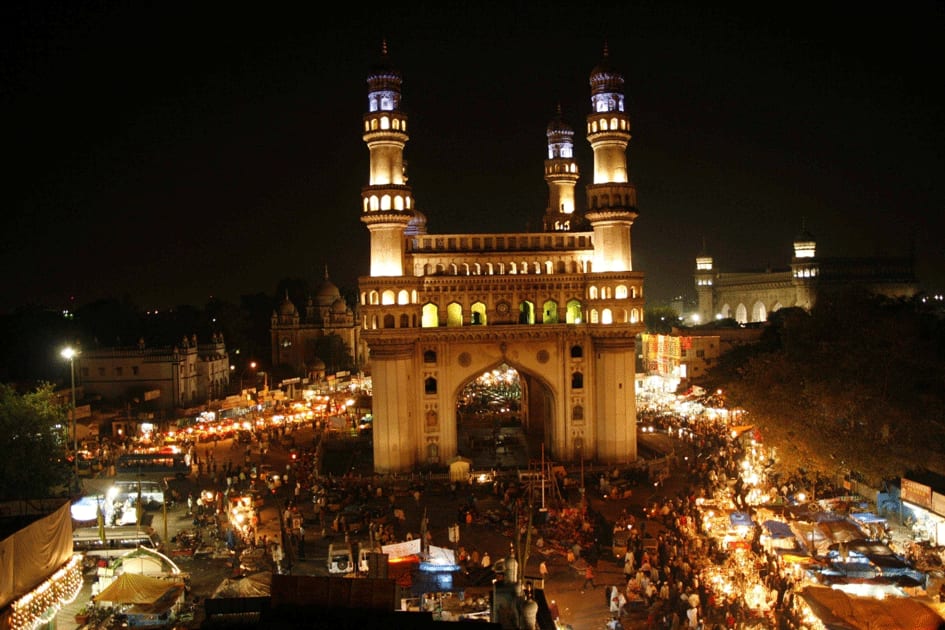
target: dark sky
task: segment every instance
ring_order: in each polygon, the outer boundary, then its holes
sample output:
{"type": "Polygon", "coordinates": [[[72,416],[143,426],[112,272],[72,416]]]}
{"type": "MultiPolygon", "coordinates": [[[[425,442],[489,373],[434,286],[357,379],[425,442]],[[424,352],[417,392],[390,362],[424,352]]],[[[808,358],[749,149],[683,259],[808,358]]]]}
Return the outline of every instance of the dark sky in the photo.
{"type": "Polygon", "coordinates": [[[693,261],[705,243],[721,269],[785,267],[793,238],[805,223],[823,256],[906,255],[914,241],[919,279],[930,289],[945,288],[942,79],[945,14],[941,3],[917,0],[884,9],[847,3],[732,4],[727,7],[660,1],[604,3],[384,3],[374,12],[354,2],[321,14],[310,3],[96,2],[16,2],[0,8],[0,99],[6,160],[2,263],[8,272],[0,310],[38,301],[51,306],[126,295],[143,308],[204,304],[211,295],[234,300],[244,293],[273,292],[282,277],[303,277],[315,284],[327,268],[338,286],[353,286],[368,270],[368,231],[359,221],[361,187],[368,182],[368,152],[359,135],[366,104],[365,78],[385,39],[404,80],[402,105],[410,117],[409,176],[419,208],[427,215],[429,232],[537,230],[548,196],[542,173],[546,125],[558,104],[575,131],[575,145],[583,176],[577,198],[592,175],[592,154],[583,133],[589,106],[588,76],[608,42],[612,64],[623,71],[634,135],[627,153],[641,211],[633,229],[633,266],[645,273],[649,302],[691,292],[693,261]]]}

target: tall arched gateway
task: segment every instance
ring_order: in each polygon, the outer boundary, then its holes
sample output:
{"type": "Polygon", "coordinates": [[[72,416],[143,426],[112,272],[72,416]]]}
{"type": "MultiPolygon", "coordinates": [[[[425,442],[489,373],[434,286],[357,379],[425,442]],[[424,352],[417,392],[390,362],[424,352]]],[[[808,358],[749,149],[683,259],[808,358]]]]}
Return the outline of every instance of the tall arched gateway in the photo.
{"type": "Polygon", "coordinates": [[[587,212],[575,213],[574,188],[580,174],[573,157],[572,130],[558,116],[547,127],[548,151],[544,164],[549,193],[542,233],[428,234],[425,215],[415,208],[402,154],[407,140],[408,118],[400,106],[401,76],[389,63],[386,50],[368,78],[368,111],[364,114],[363,138],[370,151],[370,182],[362,191],[362,218],[371,236],[371,273],[359,279],[362,337],[370,349],[367,369],[373,378],[374,462],[376,472],[405,472],[425,464],[444,463],[457,454],[456,396],[464,385],[484,371],[505,362],[526,377],[529,421],[541,416],[544,444],[557,460],[570,461],[586,458],[607,463],[625,463],[636,459],[635,337],[643,328],[643,274],[631,269],[630,228],[637,215],[635,187],[629,181],[625,151],[630,139],[629,118],[624,110],[623,77],[612,69],[607,58],[590,72],[591,112],[587,117],[587,137],[594,151],[594,182],[587,186],[587,212]]]}

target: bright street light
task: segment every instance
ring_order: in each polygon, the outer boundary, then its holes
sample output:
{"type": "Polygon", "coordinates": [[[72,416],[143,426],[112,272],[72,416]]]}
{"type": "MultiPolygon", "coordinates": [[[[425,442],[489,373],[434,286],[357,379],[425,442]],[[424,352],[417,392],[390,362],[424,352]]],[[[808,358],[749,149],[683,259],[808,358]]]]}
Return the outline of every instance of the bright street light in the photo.
{"type": "Polygon", "coordinates": [[[76,487],[78,488],[79,480],[77,437],[76,404],[75,373],[75,368],[74,364],[78,351],[71,347],[66,347],[61,352],[61,356],[70,361],[71,385],[71,396],[72,400],[71,419],[73,439],[73,450],[74,470],[76,487]]]}

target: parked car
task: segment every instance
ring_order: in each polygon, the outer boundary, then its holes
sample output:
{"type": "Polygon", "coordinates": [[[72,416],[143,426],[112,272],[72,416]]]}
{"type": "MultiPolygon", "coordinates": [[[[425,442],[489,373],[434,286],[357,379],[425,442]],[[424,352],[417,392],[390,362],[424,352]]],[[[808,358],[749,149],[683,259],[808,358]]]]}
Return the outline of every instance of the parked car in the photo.
{"type": "Polygon", "coordinates": [[[354,572],[356,569],[352,547],[351,543],[330,543],[329,548],[327,561],[328,567],[329,574],[345,574],[354,572]]]}

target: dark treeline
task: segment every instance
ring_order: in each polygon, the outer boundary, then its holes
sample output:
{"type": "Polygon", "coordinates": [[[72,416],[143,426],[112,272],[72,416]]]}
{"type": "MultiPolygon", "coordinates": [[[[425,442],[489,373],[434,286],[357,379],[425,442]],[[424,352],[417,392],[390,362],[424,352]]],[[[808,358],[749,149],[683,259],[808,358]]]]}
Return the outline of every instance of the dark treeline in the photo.
{"type": "Polygon", "coordinates": [[[853,472],[874,480],[898,476],[908,469],[941,469],[945,460],[945,321],[940,303],[933,307],[921,299],[891,300],[852,290],[822,295],[810,313],[794,307],[774,312],[760,342],[723,355],[717,368],[711,372],[707,386],[725,390],[728,404],[749,410],[749,420],[762,426],[766,441],[778,447],[780,457],[833,474],[853,472]]]}

